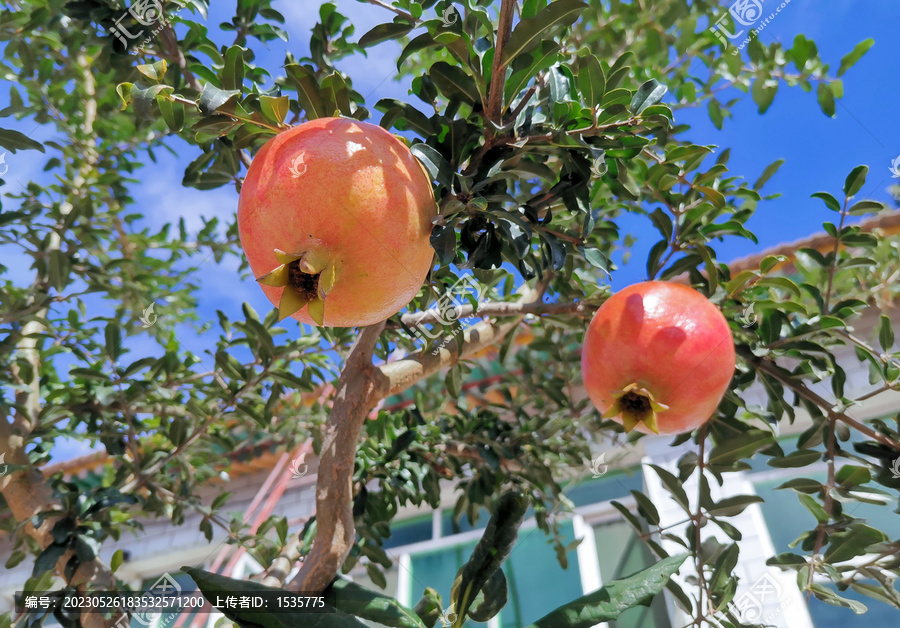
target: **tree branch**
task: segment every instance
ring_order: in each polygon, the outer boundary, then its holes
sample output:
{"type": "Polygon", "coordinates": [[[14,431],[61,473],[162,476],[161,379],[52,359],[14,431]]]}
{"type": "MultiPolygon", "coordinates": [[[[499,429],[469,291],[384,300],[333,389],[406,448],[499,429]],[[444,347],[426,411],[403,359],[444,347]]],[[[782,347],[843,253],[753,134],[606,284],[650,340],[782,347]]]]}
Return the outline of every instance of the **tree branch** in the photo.
{"type": "Polygon", "coordinates": [[[825,411],[827,415],[848,425],[871,439],[900,452],[900,442],[880,433],[843,413],[835,412],[831,403],[813,391],[783,375],[774,364],[769,361],[760,359],[755,359],[750,362],[760,371],[766,373],[803,398],[811,402],[825,411]]]}
{"type": "Polygon", "coordinates": [[[384,396],[388,387],[386,379],[372,363],[375,346],[384,326],[383,322],[363,329],[352,349],[337,384],[334,405],[325,428],[319,463],[316,494],[316,509],[317,527],[315,541],[300,571],[286,588],[293,591],[322,591],[331,583],[356,541],[352,504],[353,497],[352,480],[358,443],[366,416],[384,396]]]}
{"type": "MultiPolygon", "coordinates": [[[[519,316],[527,314],[542,315],[570,314],[587,317],[600,305],[589,304],[584,301],[559,303],[544,303],[540,301],[528,302],[500,302],[480,304],[476,312],[472,305],[457,306],[453,310],[457,320],[474,316],[484,318],[506,316],[519,316]]],[[[424,324],[443,323],[447,321],[446,312],[435,307],[426,311],[404,314],[401,318],[402,323],[409,326],[424,324]]]]}
{"type": "Polygon", "coordinates": [[[381,0],[365,0],[369,3],[386,9],[402,17],[407,20],[412,24],[415,24],[419,22],[414,16],[407,12],[392,6],[381,0]]]}
{"type": "MultiPolygon", "coordinates": [[[[467,329],[459,349],[442,348],[436,353],[424,350],[410,355],[403,359],[375,367],[371,362],[375,347],[385,322],[365,328],[352,348],[338,382],[333,408],[326,425],[318,471],[316,503],[317,532],[313,546],[300,571],[287,586],[287,591],[323,591],[333,580],[356,541],[355,525],[352,510],[353,495],[352,480],[358,443],[366,417],[381,399],[398,394],[419,381],[501,340],[521,322],[518,318],[501,324],[491,321],[483,321],[467,329]]],[[[529,289],[522,304],[543,305],[540,301],[542,289],[529,289]]]]}
{"type": "MultiPolygon", "coordinates": [[[[503,89],[505,85],[505,72],[506,66],[502,59],[503,50],[512,32],[512,22],[516,3],[515,0],[502,0],[494,52],[490,88],[485,116],[498,127],[502,126],[502,111],[503,89]]],[[[491,129],[487,124],[485,129],[491,129]]]]}

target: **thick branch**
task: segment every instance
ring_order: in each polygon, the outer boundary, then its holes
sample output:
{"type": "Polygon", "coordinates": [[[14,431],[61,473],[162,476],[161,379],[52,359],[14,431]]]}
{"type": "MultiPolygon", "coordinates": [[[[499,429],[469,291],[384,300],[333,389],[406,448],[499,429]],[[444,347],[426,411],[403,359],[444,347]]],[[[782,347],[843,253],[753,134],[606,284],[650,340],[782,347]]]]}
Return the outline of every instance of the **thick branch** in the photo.
{"type": "Polygon", "coordinates": [[[498,126],[502,126],[502,108],[503,90],[505,83],[506,67],[502,60],[502,54],[505,46],[508,41],[512,31],[512,21],[514,16],[515,0],[502,0],[494,52],[491,81],[486,114],[487,118],[498,126]]]}
{"type": "Polygon", "coordinates": [[[352,508],[353,493],[352,482],[357,446],[366,416],[385,395],[388,380],[372,365],[372,358],[378,338],[384,327],[384,322],[363,329],[351,351],[344,369],[338,381],[334,404],[325,429],[318,470],[316,502],[317,529],[314,544],[299,573],[287,586],[288,591],[322,591],[331,583],[356,541],[356,536],[352,508]]]}
{"type": "MultiPolygon", "coordinates": [[[[352,480],[357,446],[366,417],[381,399],[402,392],[417,382],[501,340],[520,323],[518,318],[501,324],[485,320],[467,329],[459,349],[442,348],[435,355],[429,350],[420,351],[403,359],[375,367],[372,363],[372,356],[384,323],[365,328],[352,349],[338,383],[333,407],[326,426],[318,471],[316,505],[317,531],[314,544],[300,571],[286,588],[293,591],[321,591],[332,582],[355,542],[355,528],[352,510],[352,480]]],[[[524,305],[540,305],[541,290],[529,290],[523,300],[524,305]]]]}
{"type": "Polygon", "coordinates": [[[402,392],[417,382],[487,347],[497,344],[513,329],[520,323],[519,318],[502,324],[492,321],[483,321],[467,329],[464,333],[462,348],[457,352],[456,344],[452,343],[434,354],[429,350],[423,350],[399,360],[385,364],[378,368],[390,382],[385,396],[392,396],[402,392]]]}

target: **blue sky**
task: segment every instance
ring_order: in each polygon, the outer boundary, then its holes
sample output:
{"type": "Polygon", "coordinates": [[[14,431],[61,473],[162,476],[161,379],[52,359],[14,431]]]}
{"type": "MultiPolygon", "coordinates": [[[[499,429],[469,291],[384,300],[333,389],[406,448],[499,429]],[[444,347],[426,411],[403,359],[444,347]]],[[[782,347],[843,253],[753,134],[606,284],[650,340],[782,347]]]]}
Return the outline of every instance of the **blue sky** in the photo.
{"type": "MultiPolygon", "coordinates": [[[[709,122],[705,107],[677,111],[676,122],[693,126],[688,136],[694,143],[731,147],[730,170],[753,182],[767,165],[778,158],[786,160],[779,173],[768,182],[764,193],[781,192],[781,198],[761,203],[748,227],[758,235],[759,244],[733,238],[718,246],[719,259],[729,261],[821,230],[821,222],[835,218],[819,200],[810,198],[811,193],[825,189],[838,196],[845,176],[856,164],[870,165],[869,181],[860,196],[890,202],[886,188],[895,181],[887,169],[900,152],[900,128],[889,115],[900,101],[900,83],[896,79],[896,25],[900,23],[900,4],[893,0],[870,0],[864,4],[829,0],[792,0],[760,34],[763,44],[779,40],[788,47],[799,32],[816,42],[823,59],[836,70],[842,57],[860,40],[872,37],[876,45],[844,77],[844,98],[838,101],[836,118],[830,119],[820,111],[814,94],[782,85],[772,107],[762,117],[748,95],[735,109],[720,132],[709,122]]],[[[179,186],[184,169],[198,151],[179,140],[172,140],[175,155],[157,150],[157,160],[137,172],[133,196],[151,231],[183,217],[189,230],[195,233],[202,225],[201,217],[219,216],[226,223],[236,210],[237,196],[232,186],[204,192],[179,186]]],[[[238,318],[243,300],[263,314],[271,307],[251,277],[236,278],[237,261],[228,258],[220,265],[201,257],[192,262],[203,266],[200,286],[201,320],[214,319],[216,308],[238,318]]],[[[370,49],[367,58],[355,57],[338,63],[370,105],[382,97],[407,98],[407,83],[397,82],[395,62],[401,47],[392,41],[370,49]]],[[[254,41],[258,64],[276,71],[289,49],[298,57],[306,54],[310,31],[318,16],[318,1],[275,0],[274,6],[285,15],[290,42],[275,41],[265,50],[254,41]]],[[[631,263],[612,275],[615,289],[644,278],[646,253],[659,236],[645,218],[634,216],[620,220],[621,231],[637,236],[631,263]]],[[[47,180],[41,171],[47,157],[31,150],[5,156],[9,169],[2,192],[18,192],[27,180],[47,180]]],[[[356,24],[356,37],[392,16],[382,8],[349,0],[338,0],[339,10],[356,24]]],[[[16,263],[12,249],[0,247],[0,256],[11,271],[6,276],[20,285],[30,283],[32,275],[27,263],[16,263]]],[[[159,355],[158,346],[138,327],[126,343],[137,355],[159,355]]],[[[53,131],[26,120],[20,122],[7,118],[0,121],[0,126],[11,126],[40,140],[52,139],[53,131]]],[[[179,338],[198,355],[214,343],[214,335],[199,336],[189,328],[179,331],[179,338]]],[[[214,2],[209,23],[226,22],[233,12],[234,2],[214,2]]],[[[65,458],[83,452],[83,445],[58,447],[55,458],[65,458]]],[[[160,322],[165,324],[165,301],[148,294],[148,305],[154,298],[160,322]]],[[[0,86],[0,109],[8,103],[8,88],[0,86]]],[[[773,11],[782,0],[764,0],[764,11],[773,11]]],[[[231,43],[227,33],[217,38],[221,43],[231,43]]],[[[287,321],[288,333],[300,332],[287,321]]]]}

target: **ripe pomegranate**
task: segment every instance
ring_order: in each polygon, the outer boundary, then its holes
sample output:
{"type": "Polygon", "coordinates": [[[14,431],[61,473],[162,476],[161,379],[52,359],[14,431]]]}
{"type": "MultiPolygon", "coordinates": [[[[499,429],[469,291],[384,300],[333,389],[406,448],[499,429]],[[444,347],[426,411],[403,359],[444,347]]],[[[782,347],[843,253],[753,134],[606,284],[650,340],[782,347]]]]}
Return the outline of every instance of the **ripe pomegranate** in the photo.
{"type": "Polygon", "coordinates": [[[307,122],[280,133],[263,146],[251,163],[241,191],[237,216],[241,243],[251,269],[271,302],[278,305],[280,319],[290,316],[304,323],[342,327],[363,326],[382,321],[399,311],[417,294],[431,266],[433,253],[429,238],[436,207],[429,178],[421,165],[404,144],[380,126],[349,119],[324,118],[307,122]]]}
{"type": "Polygon", "coordinates": [[[616,293],[598,309],[586,333],[582,356],[582,375],[590,399],[605,418],[614,418],[623,424],[627,433],[636,428],[646,433],[674,434],[695,429],[708,420],[721,400],[732,378],[735,367],[735,347],[729,326],[723,315],[706,297],[686,286],[668,282],[648,281],[630,286],[616,293]]]}

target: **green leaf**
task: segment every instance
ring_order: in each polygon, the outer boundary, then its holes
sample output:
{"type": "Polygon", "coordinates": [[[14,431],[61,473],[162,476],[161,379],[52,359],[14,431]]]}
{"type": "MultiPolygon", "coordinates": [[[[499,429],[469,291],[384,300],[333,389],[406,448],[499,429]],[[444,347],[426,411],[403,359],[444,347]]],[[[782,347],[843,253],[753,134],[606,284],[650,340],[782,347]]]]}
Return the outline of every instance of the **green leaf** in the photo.
{"type": "Polygon", "coordinates": [[[894,342],[894,333],[891,320],[888,316],[882,315],[880,319],[879,336],[879,343],[881,347],[885,352],[889,352],[893,346],[894,342]]]}
{"type": "Polygon", "coordinates": [[[519,55],[537,46],[540,41],[547,38],[547,31],[559,25],[568,25],[574,23],[582,11],[588,6],[580,0],[555,0],[533,18],[522,19],[516,26],[502,52],[501,63],[505,67],[519,55]]]}
{"type": "Polygon", "coordinates": [[[504,89],[507,108],[513,100],[539,72],[546,70],[556,64],[559,56],[559,45],[551,40],[545,40],[541,42],[540,47],[532,52],[530,57],[520,56],[512,65],[513,71],[508,80],[504,89]]]}
{"type": "Polygon", "coordinates": [[[669,89],[666,86],[661,84],[655,79],[650,79],[643,84],[635,93],[631,101],[630,108],[633,113],[638,114],[647,108],[660,102],[669,89]]]}
{"type": "Polygon", "coordinates": [[[338,577],[326,591],[326,595],[332,592],[335,609],[368,621],[395,628],[425,628],[423,621],[412,611],[399,604],[397,600],[366,588],[342,578],[338,577]]]}
{"type": "Polygon", "coordinates": [[[762,174],[753,185],[753,190],[760,190],[765,184],[779,169],[783,165],[785,161],[784,159],[778,159],[767,166],[762,174]]]}
{"type": "Polygon", "coordinates": [[[431,66],[429,75],[437,88],[448,98],[459,96],[466,102],[472,104],[480,102],[480,94],[473,78],[459,67],[439,60],[431,66]]]}
{"type": "Polygon", "coordinates": [[[70,549],[66,546],[53,543],[43,550],[36,558],[33,566],[32,577],[35,578],[41,574],[48,571],[55,570],[57,561],[70,549]]]}
{"type": "Polygon", "coordinates": [[[449,369],[445,381],[449,395],[454,398],[458,398],[460,396],[462,388],[462,378],[461,367],[457,364],[449,369]]]}
{"type": "Polygon", "coordinates": [[[483,601],[475,608],[469,610],[468,616],[473,620],[477,622],[487,622],[492,618],[498,614],[508,601],[508,584],[504,573],[501,569],[497,569],[490,577],[482,590],[483,594],[483,601]]]}
{"type": "Polygon", "coordinates": [[[817,99],[821,109],[827,116],[834,117],[836,112],[835,95],[830,85],[820,82],[817,88],[817,99]]]}
{"type": "Polygon", "coordinates": [[[738,495],[724,498],[708,509],[709,514],[713,516],[726,517],[732,517],[741,513],[750,505],[754,503],[763,503],[764,499],[755,495],[738,495]]]}
{"type": "Polygon", "coordinates": [[[845,72],[858,62],[864,55],[875,43],[873,39],[869,38],[858,43],[851,52],[843,57],[837,74],[838,77],[842,76],[845,72]]]}
{"type": "Polygon", "coordinates": [[[436,149],[424,143],[418,142],[410,146],[410,150],[423,165],[428,172],[430,177],[435,181],[446,187],[450,187],[453,179],[453,168],[436,149]]]}
{"type": "Polygon", "coordinates": [[[824,201],[826,205],[831,211],[841,212],[841,206],[837,199],[834,196],[827,192],[818,192],[811,195],[812,198],[818,198],[824,201]]]}
{"type": "Polygon", "coordinates": [[[526,628],[590,628],[598,623],[616,620],[623,611],[647,602],[662,591],[673,574],[677,572],[689,555],[686,553],[666,558],[646,569],[626,578],[610,582],[597,591],[581,597],[552,611],[526,628]]]}
{"type": "Polygon", "coordinates": [[[6,129],[0,128],[0,146],[14,153],[18,150],[36,149],[41,152],[45,152],[44,146],[40,143],[15,130],[6,129]]]}
{"type": "Polygon", "coordinates": [[[110,569],[114,574],[120,566],[124,563],[124,553],[122,549],[117,549],[114,553],[110,561],[110,569]]]}
{"type": "Polygon", "coordinates": [[[259,98],[261,112],[267,121],[279,124],[283,123],[289,111],[290,100],[288,96],[284,96],[274,97],[265,95],[261,95],[259,98]]]}
{"type": "Polygon", "coordinates": [[[136,68],[142,75],[154,82],[158,83],[164,79],[167,68],[167,63],[164,59],[151,64],[138,65],[136,68]]]}
{"type": "Polygon", "coordinates": [[[525,495],[517,491],[509,491],[501,496],[498,500],[483,534],[467,562],[458,572],[451,589],[451,599],[459,617],[464,618],[476,597],[505,559],[515,544],[520,526],[524,518],[528,505],[528,500],[525,495]]]}
{"type": "Polygon", "coordinates": [[[352,113],[350,98],[350,91],[343,77],[338,72],[334,72],[322,79],[322,88],[330,96],[340,113],[345,116],[350,117],[352,113]]]}
{"type": "Polygon", "coordinates": [[[242,91],[245,70],[244,61],[244,48],[238,45],[233,45],[226,50],[224,57],[224,64],[222,72],[222,87],[226,90],[233,90],[239,93],[242,91]]]}
{"type": "Polygon", "coordinates": [[[121,330],[117,322],[113,321],[108,323],[105,329],[105,343],[106,353],[112,361],[116,361],[121,353],[121,330]]]}
{"type": "Polygon", "coordinates": [[[773,287],[786,290],[799,298],[802,294],[800,288],[791,280],[785,277],[765,277],[757,281],[756,285],[764,287],[773,287]]]}
{"type": "Polygon", "coordinates": [[[598,58],[594,55],[588,55],[583,60],[577,76],[577,85],[585,103],[589,107],[594,108],[599,106],[602,102],[605,91],[605,78],[602,67],[598,58]]]}
{"type": "Polygon", "coordinates": [[[821,458],[822,452],[814,450],[804,449],[799,449],[786,456],[778,458],[772,458],[767,461],[767,465],[777,468],[796,468],[808,466],[821,458]]]}
{"type": "Polygon", "coordinates": [[[723,126],[724,116],[721,106],[717,99],[711,98],[708,103],[708,114],[713,124],[718,130],[722,130],[723,126]]]}
{"type": "Polygon", "coordinates": [[[675,500],[686,512],[690,512],[690,506],[689,501],[682,484],[672,473],[656,465],[651,465],[650,466],[656,473],[667,490],[675,500]]]}
{"type": "Polygon", "coordinates": [[[185,116],[185,112],[183,103],[174,101],[166,97],[158,97],[157,102],[162,116],[168,127],[173,133],[177,133],[182,130],[185,116]]]}
{"type": "Polygon", "coordinates": [[[752,98],[757,105],[760,114],[765,113],[772,103],[777,92],[779,83],[775,80],[771,80],[768,76],[758,76],[754,81],[752,87],[752,98]]]}
{"type": "Polygon", "coordinates": [[[379,24],[362,36],[359,40],[358,45],[364,48],[377,44],[381,42],[400,38],[413,30],[414,26],[406,23],[394,22],[390,23],[379,24]]]}
{"type": "Polygon", "coordinates": [[[824,554],[824,560],[829,563],[836,563],[845,561],[868,553],[868,548],[872,545],[886,541],[887,537],[883,532],[861,523],[851,524],[849,529],[831,534],[828,538],[828,546],[824,554]]]}
{"type": "Polygon", "coordinates": [[[630,491],[636,502],[640,514],[650,523],[655,526],[659,525],[661,520],[656,507],[653,503],[647,496],[640,492],[635,490],[630,491]]]}
{"type": "Polygon", "coordinates": [[[844,598],[838,595],[831,589],[822,584],[814,583],[808,588],[816,597],[822,601],[831,605],[846,608],[850,608],[856,614],[862,614],[867,611],[867,607],[862,603],[852,599],[844,598]]]}
{"type": "Polygon", "coordinates": [[[210,83],[206,83],[203,88],[198,101],[199,108],[202,115],[208,116],[239,96],[240,92],[236,90],[226,90],[220,89],[210,83]]]}
{"type": "Polygon", "coordinates": [[[710,453],[709,465],[730,465],[738,461],[749,457],[775,442],[772,434],[761,430],[751,429],[744,433],[724,441],[715,445],[710,453]]]}
{"type": "Polygon", "coordinates": [[[330,112],[326,111],[320,92],[320,88],[313,72],[308,68],[295,63],[285,65],[286,74],[297,91],[300,105],[306,113],[306,117],[310,120],[330,116],[330,112]]]}
{"type": "Polygon", "coordinates": [[[861,215],[869,213],[876,213],[887,210],[887,206],[883,203],[875,201],[863,200],[852,205],[848,210],[848,215],[861,215]]]}
{"type": "Polygon", "coordinates": [[[430,238],[430,242],[436,253],[440,264],[445,266],[451,263],[455,259],[457,243],[456,231],[452,225],[444,225],[436,224],[433,228],[430,238]]]}
{"type": "Polygon", "coordinates": [[[865,183],[868,172],[868,166],[861,165],[854,168],[847,176],[843,189],[846,196],[849,197],[856,195],[865,183]]]}

